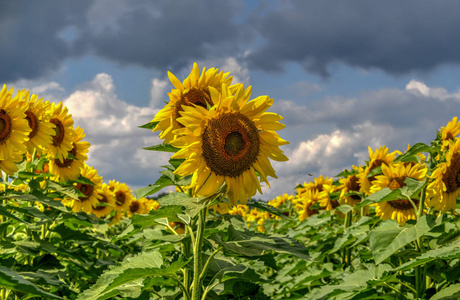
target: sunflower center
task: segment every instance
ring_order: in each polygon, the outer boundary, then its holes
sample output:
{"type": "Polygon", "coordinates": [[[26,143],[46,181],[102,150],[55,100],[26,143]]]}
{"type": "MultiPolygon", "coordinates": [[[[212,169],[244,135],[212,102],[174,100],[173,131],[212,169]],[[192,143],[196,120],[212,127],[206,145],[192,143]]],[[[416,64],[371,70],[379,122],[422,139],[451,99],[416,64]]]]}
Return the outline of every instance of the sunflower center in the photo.
{"type": "Polygon", "coordinates": [[[88,200],[88,198],[92,195],[94,190],[94,186],[87,184],[82,183],[78,183],[76,187],[84,196],[79,197],[79,200],[82,201],[88,200]]]}
{"type": "MultiPolygon", "coordinates": [[[[358,181],[358,179],[355,175],[351,175],[353,176],[350,176],[347,182],[346,186],[349,192],[350,191],[355,192],[359,192],[360,190],[360,185],[358,181]]],[[[361,197],[357,195],[353,194],[355,195],[351,195],[350,197],[355,200],[361,200],[361,197]]]]}
{"type": "Polygon", "coordinates": [[[317,192],[321,192],[325,189],[323,189],[323,184],[319,184],[315,186],[317,187],[315,188],[319,191],[317,192]]]}
{"type": "Polygon", "coordinates": [[[9,115],[4,109],[0,109],[0,143],[3,143],[9,136],[12,130],[12,128],[11,119],[9,115]]]}
{"type": "MultiPolygon", "coordinates": [[[[108,200],[106,196],[105,195],[101,195],[102,197],[103,198],[99,199],[99,203],[103,203],[107,204],[108,202],[108,200]]],[[[104,205],[98,205],[92,209],[99,211],[104,209],[108,206],[104,205]]]]}
{"type": "Polygon", "coordinates": [[[447,167],[446,171],[443,175],[442,181],[445,183],[446,187],[446,191],[447,193],[451,193],[457,191],[460,187],[460,154],[456,152],[452,156],[449,167],[447,167]]]}
{"type": "MultiPolygon", "coordinates": [[[[399,199],[395,200],[389,201],[388,202],[389,205],[396,209],[403,210],[407,210],[413,208],[413,207],[409,200],[405,199],[399,199]]],[[[405,182],[406,176],[400,176],[402,177],[398,177],[392,178],[390,182],[388,187],[392,190],[394,190],[406,186],[405,182]]],[[[418,205],[419,201],[416,199],[411,198],[412,202],[413,201],[416,206],[418,205]]]]}
{"type": "Polygon", "coordinates": [[[244,115],[238,112],[229,112],[221,115],[216,118],[209,121],[204,130],[202,137],[202,144],[203,156],[207,165],[215,174],[223,176],[237,177],[250,168],[255,161],[259,153],[259,146],[260,146],[258,130],[253,121],[244,115]]]}
{"type": "Polygon", "coordinates": [[[139,211],[140,207],[139,202],[137,201],[135,201],[131,203],[130,207],[130,211],[133,213],[135,213],[139,211]]]}
{"type": "Polygon", "coordinates": [[[53,141],[52,145],[56,147],[61,145],[62,141],[63,141],[65,132],[64,130],[64,126],[61,121],[57,118],[53,118],[49,121],[55,125],[55,135],[52,136],[53,141]]]}
{"type": "MultiPolygon", "coordinates": [[[[56,159],[54,160],[56,165],[61,168],[66,168],[70,166],[73,163],[74,159],[72,158],[65,158],[62,163],[59,159],[56,159]]],[[[73,146],[72,150],[67,153],[71,154],[74,157],[76,157],[77,153],[77,151],[74,143],[73,146]]]]}
{"type": "Polygon", "coordinates": [[[117,191],[115,194],[116,201],[116,205],[118,206],[122,206],[125,202],[126,198],[124,192],[120,191],[117,191]]]}
{"type": "Polygon", "coordinates": [[[26,119],[28,122],[29,127],[33,130],[29,133],[29,139],[34,138],[38,131],[38,125],[39,121],[37,116],[30,110],[28,110],[24,113],[26,114],[26,119]]]}
{"type": "Polygon", "coordinates": [[[454,138],[453,133],[452,135],[452,131],[451,133],[450,131],[446,133],[446,140],[453,140],[454,138]]]}
{"type": "MultiPolygon", "coordinates": [[[[209,91],[198,87],[192,87],[190,90],[181,95],[180,100],[176,102],[173,116],[175,120],[180,117],[181,117],[180,112],[183,111],[182,105],[190,106],[195,105],[202,107],[206,109],[208,104],[212,106],[213,104],[209,91]]],[[[179,123],[180,126],[183,127],[183,125],[179,123]]]]}

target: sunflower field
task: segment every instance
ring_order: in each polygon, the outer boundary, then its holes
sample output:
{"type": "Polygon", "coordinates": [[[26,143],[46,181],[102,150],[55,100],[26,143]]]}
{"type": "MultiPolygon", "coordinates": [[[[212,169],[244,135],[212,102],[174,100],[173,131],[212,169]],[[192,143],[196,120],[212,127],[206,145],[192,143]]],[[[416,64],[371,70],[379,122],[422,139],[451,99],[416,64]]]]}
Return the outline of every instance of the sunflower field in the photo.
{"type": "Polygon", "coordinates": [[[385,146],[369,150],[369,159],[332,177],[320,175],[293,184],[286,193],[266,202],[253,199],[277,176],[270,161],[288,161],[280,147],[289,143],[276,132],[284,128],[281,115],[268,111],[275,100],[267,96],[252,97],[250,87],[232,83],[232,76],[215,68],[200,70],[195,63],[189,75],[182,81],[168,71],[168,76],[174,88],[168,94],[169,100],[150,123],[138,126],[156,133],[165,142],[144,149],[171,153],[158,180],[148,186],[133,191],[127,184],[112,180],[105,182],[96,169],[86,164],[90,148],[83,129],[74,125],[71,113],[63,104],[46,101],[24,89],[15,93],[4,86],[0,93],[0,299],[66,299],[89,300],[114,299],[411,299],[460,299],[460,222],[458,204],[460,193],[460,122],[456,116],[436,133],[430,145],[420,143],[392,152],[385,146]]]}

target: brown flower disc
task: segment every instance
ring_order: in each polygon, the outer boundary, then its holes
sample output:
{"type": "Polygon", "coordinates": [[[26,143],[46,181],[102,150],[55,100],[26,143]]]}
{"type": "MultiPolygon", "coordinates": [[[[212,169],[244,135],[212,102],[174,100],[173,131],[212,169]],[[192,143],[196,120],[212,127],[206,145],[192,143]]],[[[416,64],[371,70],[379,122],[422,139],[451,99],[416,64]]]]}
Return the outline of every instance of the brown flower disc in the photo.
{"type": "Polygon", "coordinates": [[[78,182],[76,187],[84,196],[79,197],[79,200],[82,201],[88,200],[89,197],[93,194],[94,190],[94,186],[89,184],[79,183],[78,182]]]}
{"type": "MultiPolygon", "coordinates": [[[[405,199],[399,199],[395,200],[389,201],[388,202],[389,205],[396,209],[403,210],[407,210],[413,208],[413,207],[409,200],[405,199]]],[[[388,187],[392,190],[406,186],[404,182],[406,178],[407,177],[404,176],[400,177],[392,178],[388,187]]],[[[417,207],[418,206],[419,200],[415,199],[411,199],[414,203],[417,207]]]]}
{"type": "Polygon", "coordinates": [[[2,143],[6,140],[7,140],[12,130],[12,126],[11,119],[9,115],[4,109],[0,109],[0,143],[2,143]]]}
{"type": "MultiPolygon", "coordinates": [[[[108,201],[108,200],[106,196],[102,194],[101,197],[103,198],[99,199],[99,203],[106,203],[107,205],[108,201]]],[[[99,211],[104,209],[108,206],[104,205],[98,205],[92,209],[95,209],[93,210],[99,211]]]]}
{"type": "Polygon", "coordinates": [[[25,113],[26,115],[26,119],[28,122],[28,124],[32,131],[29,134],[29,139],[34,138],[38,131],[38,126],[39,122],[38,118],[31,110],[27,110],[25,113]]]}
{"type": "Polygon", "coordinates": [[[55,132],[56,134],[52,136],[53,141],[52,145],[57,147],[60,146],[64,138],[65,133],[64,126],[61,121],[57,118],[53,118],[49,121],[52,123],[56,126],[55,128],[55,132]]]}
{"type": "MultiPolygon", "coordinates": [[[[190,106],[195,105],[202,107],[206,109],[208,104],[212,106],[213,104],[209,91],[198,87],[192,87],[190,90],[181,95],[180,100],[175,103],[175,108],[173,114],[174,121],[175,120],[180,117],[181,117],[180,112],[183,111],[182,105],[190,106]]],[[[183,127],[183,125],[179,123],[180,126],[183,127]]]]}
{"type": "MultiPolygon", "coordinates": [[[[69,167],[73,162],[75,160],[72,158],[65,158],[62,163],[59,159],[55,159],[55,163],[58,167],[63,168],[69,167]]],[[[68,152],[74,157],[76,157],[77,153],[77,151],[75,145],[74,143],[71,151],[68,152]]]]}
{"type": "Polygon", "coordinates": [[[442,180],[445,184],[446,188],[446,193],[451,193],[457,191],[460,187],[460,154],[457,152],[452,155],[449,168],[448,166],[444,175],[443,173],[443,177],[442,180]]]}
{"type": "Polygon", "coordinates": [[[221,115],[216,118],[209,121],[204,130],[202,137],[202,144],[203,156],[207,165],[213,173],[223,176],[236,177],[240,175],[251,167],[256,160],[259,153],[260,142],[258,130],[253,121],[244,115],[238,112],[229,112],[221,115]]]}

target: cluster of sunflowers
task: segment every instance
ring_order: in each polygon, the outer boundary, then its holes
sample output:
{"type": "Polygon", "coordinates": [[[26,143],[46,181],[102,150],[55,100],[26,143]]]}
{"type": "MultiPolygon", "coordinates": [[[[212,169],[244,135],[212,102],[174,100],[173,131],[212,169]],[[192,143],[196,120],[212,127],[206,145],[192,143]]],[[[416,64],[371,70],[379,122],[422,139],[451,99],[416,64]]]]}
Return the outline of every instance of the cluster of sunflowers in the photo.
{"type": "MultiPolygon", "coordinates": [[[[445,127],[440,128],[437,138],[432,144],[434,152],[430,153],[430,159],[422,153],[417,153],[412,160],[406,161],[401,160],[403,153],[397,150],[392,152],[385,146],[380,147],[373,151],[369,146],[369,160],[363,166],[353,166],[351,171],[346,170],[338,175],[338,179],[320,176],[309,182],[297,185],[295,195],[284,194],[268,202],[272,206],[280,209],[286,215],[290,216],[294,214],[302,221],[322,210],[332,210],[339,206],[345,204],[354,207],[363,200],[381,190],[388,188],[392,191],[407,186],[407,180],[423,183],[426,179],[426,190],[412,196],[373,204],[369,207],[364,207],[359,213],[368,215],[372,211],[383,220],[390,219],[396,220],[402,227],[408,220],[416,220],[420,202],[425,200],[423,212],[442,212],[455,211],[460,190],[460,141],[458,137],[460,133],[460,123],[455,116],[445,127]]],[[[257,223],[259,231],[265,231],[263,225],[265,220],[279,218],[272,214],[242,205],[232,208],[220,206],[212,207],[221,214],[237,214],[243,216],[248,223],[257,223]]],[[[409,146],[406,153],[412,148],[409,146]]]]}
{"type": "Polygon", "coordinates": [[[215,68],[203,69],[201,73],[196,62],[190,74],[182,82],[168,71],[168,77],[175,88],[168,94],[170,101],[157,114],[151,122],[154,126],[153,131],[161,131],[159,137],[169,144],[179,149],[171,158],[184,160],[174,172],[181,177],[191,176],[191,181],[185,188],[195,197],[212,197],[225,185],[225,194],[231,206],[236,206],[238,202],[244,203],[258,192],[262,193],[260,182],[264,182],[269,186],[267,176],[276,177],[275,172],[269,160],[284,161],[288,160],[278,146],[289,144],[274,131],[283,129],[284,125],[279,122],[283,118],[277,114],[265,111],[273,104],[273,100],[265,95],[251,100],[251,87],[246,88],[241,84],[232,84],[232,76],[215,68]]]}
{"type": "Polygon", "coordinates": [[[66,107],[61,102],[57,104],[46,101],[36,95],[29,95],[29,91],[24,90],[20,91],[13,97],[13,90],[4,86],[0,93],[0,174],[4,175],[4,182],[0,188],[4,191],[8,189],[26,193],[29,185],[17,183],[13,184],[9,183],[8,176],[14,176],[22,162],[26,162],[33,167],[25,171],[40,175],[40,184],[42,188],[48,188],[50,181],[58,182],[62,185],[72,185],[78,192],[79,197],[65,197],[59,200],[74,211],[83,211],[87,213],[92,213],[98,217],[110,219],[111,224],[117,224],[124,215],[130,216],[134,213],[146,213],[157,207],[158,203],[144,198],[135,200],[131,190],[126,184],[113,180],[106,184],[98,174],[96,169],[85,164],[90,143],[82,140],[85,136],[83,128],[74,128],[74,122],[66,107]]]}

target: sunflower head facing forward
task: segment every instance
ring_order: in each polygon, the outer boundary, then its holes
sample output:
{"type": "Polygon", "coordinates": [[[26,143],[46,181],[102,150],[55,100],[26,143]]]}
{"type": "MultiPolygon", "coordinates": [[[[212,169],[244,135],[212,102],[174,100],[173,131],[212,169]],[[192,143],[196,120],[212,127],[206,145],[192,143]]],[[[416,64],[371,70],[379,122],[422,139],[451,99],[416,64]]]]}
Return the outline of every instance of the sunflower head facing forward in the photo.
{"type": "Polygon", "coordinates": [[[209,196],[215,194],[225,181],[230,205],[236,205],[238,201],[244,203],[258,191],[262,193],[257,173],[260,177],[260,181],[268,183],[267,176],[276,177],[275,172],[268,158],[279,161],[289,160],[278,147],[289,143],[279,137],[275,131],[285,127],[279,121],[283,118],[275,113],[264,112],[273,104],[273,100],[266,96],[262,96],[250,101],[251,89],[246,89],[240,84],[235,90],[222,83],[221,93],[215,88],[210,87],[211,100],[216,104],[208,110],[200,106],[184,106],[178,121],[185,126],[175,131],[177,138],[171,141],[172,145],[181,148],[172,158],[186,159],[175,172],[180,176],[193,175],[190,187],[193,191],[195,196],[209,196]]]}

